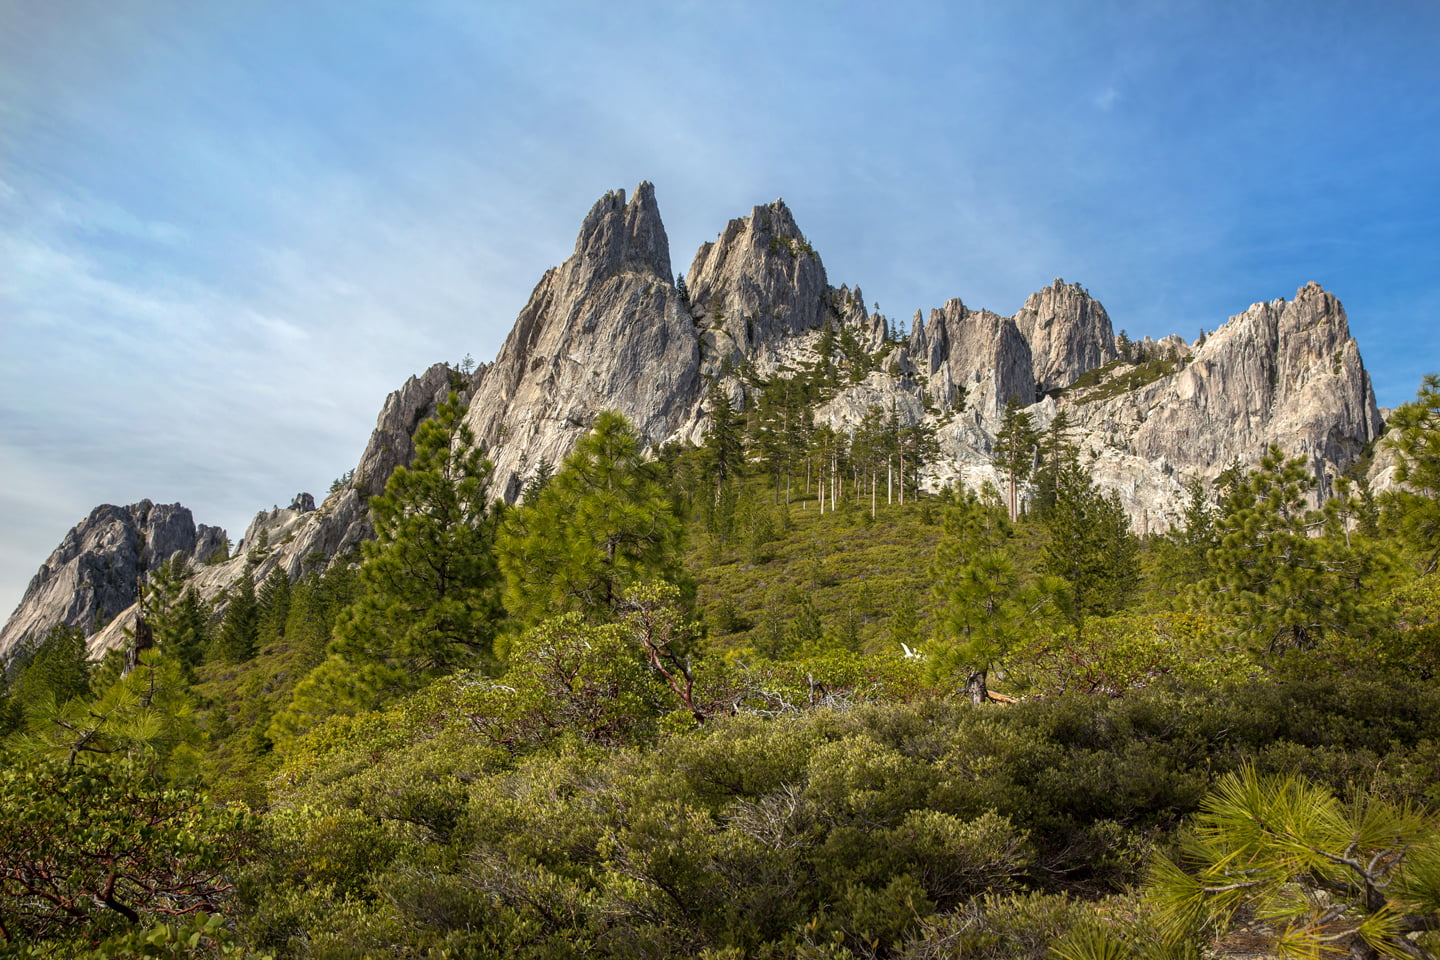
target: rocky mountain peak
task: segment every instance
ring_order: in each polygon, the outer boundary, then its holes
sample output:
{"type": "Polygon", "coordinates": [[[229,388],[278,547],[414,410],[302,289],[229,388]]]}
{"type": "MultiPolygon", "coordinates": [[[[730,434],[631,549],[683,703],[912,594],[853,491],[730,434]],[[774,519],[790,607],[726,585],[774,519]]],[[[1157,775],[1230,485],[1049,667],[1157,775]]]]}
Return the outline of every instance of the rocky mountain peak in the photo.
{"type": "Polygon", "coordinates": [[[695,322],[672,282],[667,238],[651,183],[642,181],[627,204],[623,191],[611,191],[598,201],[583,221],[573,256],[541,277],[493,364],[478,377],[465,421],[490,451],[500,492],[512,497],[541,460],[558,463],[603,409],[617,409],[632,422],[646,443],[658,443],[671,433],[699,394],[699,350],[695,322]]]}
{"type": "Polygon", "coordinates": [[[1110,319],[1103,306],[1078,284],[1068,284],[1057,278],[1052,284],[1031,295],[1014,318],[1017,326],[1031,348],[1037,387],[1041,392],[1066,386],[1082,374],[1115,358],[1114,336],[1110,319]]]}
{"type": "Polygon", "coordinates": [[[153,571],[176,555],[197,564],[207,561],[226,544],[226,531],[217,527],[195,524],[191,511],[180,504],[154,504],[149,499],[125,506],[106,504],[97,507],[68,533],[32,579],[17,609],[0,632],[0,657],[7,657],[23,641],[38,638],[59,622],[89,631],[134,603],[139,575],[153,571]]]}
{"type": "Polygon", "coordinates": [[[590,282],[622,272],[641,273],[661,278],[668,283],[672,278],[668,239],[656,201],[653,184],[642,180],[628,204],[624,189],[609,191],[596,202],[583,222],[575,246],[572,262],[578,267],[577,278],[590,282]]]}
{"type": "Polygon", "coordinates": [[[805,238],[783,200],[753,208],[749,216],[730,220],[716,241],[702,243],[686,276],[691,311],[711,342],[706,354],[718,362],[734,352],[752,358],[771,340],[817,328],[828,316],[828,284],[823,263],[805,238]]]}

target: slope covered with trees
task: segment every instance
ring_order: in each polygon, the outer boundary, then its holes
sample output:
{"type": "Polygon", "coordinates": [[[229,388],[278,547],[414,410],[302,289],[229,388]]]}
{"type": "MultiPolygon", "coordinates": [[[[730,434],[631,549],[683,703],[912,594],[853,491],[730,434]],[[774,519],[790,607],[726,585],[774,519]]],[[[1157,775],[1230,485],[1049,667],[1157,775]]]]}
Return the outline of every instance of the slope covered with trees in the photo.
{"type": "Polygon", "coordinates": [[[905,478],[926,447],[878,411],[852,434],[816,427],[802,377],[737,407],[713,393],[719,427],[704,441],[646,457],[625,419],[603,413],[573,453],[508,506],[487,494],[488,452],[467,433],[452,399],[416,430],[415,456],[370,503],[379,538],[351,561],[300,577],[242,578],[218,619],[178,565],[152,579],[132,649],[90,663],[76,633],[60,627],[12,661],[0,698],[0,942],[17,956],[528,957],[1192,957],[1262,949],[1291,955],[1436,956],[1440,922],[1440,687],[1435,679],[1440,586],[1434,567],[1436,383],[1398,415],[1394,446],[1409,487],[1377,501],[1356,481],[1310,508],[1305,475],[1279,452],[1193,492],[1184,527],[1165,537],[1135,538],[1114,498],[1096,490],[1085,454],[1033,432],[996,452],[1026,500],[997,489],[924,495],[905,478]]]}

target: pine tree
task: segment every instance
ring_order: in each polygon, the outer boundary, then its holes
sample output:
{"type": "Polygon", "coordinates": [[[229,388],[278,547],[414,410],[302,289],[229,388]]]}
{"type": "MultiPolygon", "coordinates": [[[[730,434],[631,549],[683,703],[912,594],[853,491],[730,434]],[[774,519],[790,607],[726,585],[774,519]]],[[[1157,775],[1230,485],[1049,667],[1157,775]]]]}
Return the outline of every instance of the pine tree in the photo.
{"type": "Polygon", "coordinates": [[[731,480],[740,476],[744,465],[743,420],[735,411],[728,393],[720,389],[717,381],[708,392],[709,426],[702,448],[702,463],[707,476],[714,488],[714,507],[719,507],[727,485],[731,480]]]}
{"type": "Polygon", "coordinates": [[[820,386],[828,388],[838,385],[838,369],[835,363],[836,343],[835,329],[831,323],[827,320],[822,324],[816,348],[818,359],[817,372],[820,386]]]}
{"type": "Polygon", "coordinates": [[[324,661],[297,687],[292,704],[272,723],[272,737],[278,741],[305,730],[321,716],[370,709],[418,687],[430,678],[463,665],[488,663],[500,614],[498,574],[493,546],[499,514],[486,497],[492,467],[463,420],[464,408],[453,390],[434,415],[416,430],[412,463],[395,468],[382,495],[370,499],[371,516],[378,538],[363,545],[357,597],[339,618],[324,661]]]}
{"type": "Polygon", "coordinates": [[[285,637],[292,596],[292,585],[286,572],[278,567],[266,579],[257,592],[259,610],[258,625],[258,646],[262,648],[282,641],[285,637]]]}
{"type": "Polygon", "coordinates": [[[1122,329],[1115,338],[1115,346],[1119,357],[1127,361],[1131,361],[1133,344],[1126,331],[1122,329]]]}
{"type": "Polygon", "coordinates": [[[997,471],[1006,478],[1006,500],[1011,523],[1019,518],[1019,492],[1033,472],[1039,438],[1029,414],[1024,411],[1019,400],[1013,394],[1007,401],[1002,417],[1000,428],[996,435],[992,451],[992,463],[997,471]]]}
{"type": "Polygon", "coordinates": [[[1212,942],[1237,927],[1245,916],[1264,918],[1251,929],[1270,939],[1271,956],[1433,958],[1433,940],[1416,940],[1412,934],[1440,929],[1440,822],[1426,812],[1372,798],[1345,804],[1319,786],[1295,776],[1266,777],[1248,768],[1222,777],[1175,851],[1175,859],[1158,853],[1149,871],[1144,897],[1155,908],[1162,940],[1177,945],[1212,942]]]}
{"type": "Polygon", "coordinates": [[[895,447],[898,462],[900,486],[900,501],[904,504],[907,488],[918,494],[920,487],[920,477],[926,467],[938,459],[940,451],[935,428],[922,420],[899,428],[896,432],[895,447]]]}
{"type": "Polygon", "coordinates": [[[247,571],[230,592],[230,600],[213,645],[213,657],[220,662],[235,664],[248,660],[254,656],[259,642],[260,608],[251,573],[247,571]]]}
{"type": "Polygon", "coordinates": [[[1084,619],[1089,616],[1110,614],[1122,608],[1137,587],[1139,540],[1130,530],[1129,521],[1116,494],[1102,495],[1073,455],[1061,466],[1056,477],[1055,502],[1042,520],[1047,535],[1040,565],[1042,572],[1061,578],[1066,583],[1070,616],[1078,635],[1083,635],[1084,619]]]}
{"type": "Polygon", "coordinates": [[[1057,586],[1053,582],[1032,580],[1023,576],[1008,554],[1007,547],[1011,534],[1004,507],[984,503],[970,496],[948,510],[944,523],[945,535],[940,544],[931,572],[939,608],[940,636],[927,648],[930,672],[943,681],[963,678],[963,690],[978,705],[988,700],[988,673],[1021,641],[1052,608],[1057,586]]]}
{"type": "Polygon", "coordinates": [[[639,439],[624,417],[613,411],[600,412],[590,433],[584,436],[534,502],[512,512],[499,539],[499,564],[505,580],[505,605],[512,615],[529,626],[571,610],[599,622],[612,618],[626,588],[641,581],[680,578],[680,527],[657,463],[643,458],[639,439]]]}
{"type": "Polygon", "coordinates": [[[40,639],[21,646],[8,666],[9,691],[17,708],[24,710],[37,709],[43,702],[61,706],[72,700],[89,698],[91,665],[87,658],[86,640],[82,631],[62,623],[53,627],[40,639]]]}
{"type": "Polygon", "coordinates": [[[1368,636],[1385,625],[1389,612],[1380,600],[1389,582],[1391,568],[1384,554],[1371,543],[1348,539],[1334,510],[1327,514],[1308,507],[1307,494],[1316,483],[1303,458],[1286,459],[1279,447],[1272,445],[1262,458],[1259,469],[1231,483],[1214,526],[1218,544],[1207,557],[1213,574],[1200,584],[1197,595],[1201,605],[1213,613],[1235,617],[1241,630],[1270,650],[1312,647],[1327,635],[1368,636]]]}
{"type": "Polygon", "coordinates": [[[1424,570],[1432,573],[1440,564],[1440,375],[1430,374],[1423,379],[1415,400],[1396,409],[1392,415],[1384,444],[1400,456],[1395,478],[1407,487],[1388,496],[1389,505],[1398,518],[1397,531],[1420,551],[1424,570]]]}
{"type": "Polygon", "coordinates": [[[1062,410],[1056,413],[1037,446],[1038,464],[1034,473],[1034,493],[1032,501],[1034,513],[1041,516],[1055,504],[1058,473],[1063,465],[1078,454],[1068,439],[1067,432],[1070,426],[1068,414],[1062,410]]]}
{"type": "Polygon", "coordinates": [[[178,554],[161,565],[151,576],[145,589],[147,617],[154,643],[177,663],[188,678],[193,678],[193,671],[204,659],[210,644],[211,605],[202,599],[188,581],[192,571],[184,555],[178,554]]]}

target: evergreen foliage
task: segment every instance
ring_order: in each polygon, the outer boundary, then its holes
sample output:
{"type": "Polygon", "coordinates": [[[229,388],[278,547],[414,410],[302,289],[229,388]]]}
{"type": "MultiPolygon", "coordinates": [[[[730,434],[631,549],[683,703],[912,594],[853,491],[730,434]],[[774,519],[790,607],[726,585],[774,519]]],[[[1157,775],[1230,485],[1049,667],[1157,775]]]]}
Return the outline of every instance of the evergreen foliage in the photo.
{"type": "Polygon", "coordinates": [[[505,604],[511,615],[524,624],[536,624],[564,612],[576,612],[594,622],[612,618],[627,587],[648,579],[680,580],[681,523],[676,517],[658,464],[642,457],[639,439],[621,414],[602,411],[589,434],[581,440],[534,502],[516,509],[508,519],[499,541],[499,563],[505,578],[505,604]]]}
{"type": "Polygon", "coordinates": [[[277,567],[265,580],[258,590],[257,597],[258,610],[256,632],[257,643],[261,647],[276,644],[285,638],[292,597],[292,585],[289,577],[285,571],[277,567]]]}
{"type": "Polygon", "coordinates": [[[1385,443],[1399,455],[1395,479],[1409,488],[1392,495],[1391,500],[1399,519],[1396,530],[1421,553],[1424,570],[1434,572],[1440,562],[1440,375],[1431,374],[1424,377],[1415,400],[1396,409],[1391,417],[1385,443]]]}
{"type": "Polygon", "coordinates": [[[1039,437],[1029,413],[1024,410],[1018,398],[1013,395],[1007,399],[992,451],[992,462],[996,470],[1005,477],[1005,496],[1010,519],[1013,523],[1020,517],[1020,493],[1033,472],[1039,444],[1039,437]]]}
{"type": "Polygon", "coordinates": [[[48,704],[52,707],[80,699],[89,699],[91,666],[87,656],[86,639],[80,629],[58,623],[38,641],[22,646],[11,661],[7,671],[7,692],[15,710],[21,712],[37,710],[48,704]]]}
{"type": "Polygon", "coordinates": [[[1433,957],[1440,944],[1434,931],[1440,930],[1440,820],[1415,808],[1368,796],[1348,808],[1322,787],[1295,776],[1263,776],[1250,767],[1222,777],[1182,839],[1177,860],[1161,855],[1149,872],[1147,890],[1168,943],[1192,943],[1222,935],[1237,927],[1251,929],[1281,956],[1349,955],[1363,957],[1433,957]]]}
{"type": "MultiPolygon", "coordinates": [[[[509,515],[502,545],[508,598],[519,615],[494,661],[446,638],[411,586],[390,595],[384,564],[420,569],[458,543],[486,552],[498,517],[469,478],[489,476],[449,405],[375,513],[384,534],[359,569],[343,557],[292,582],[278,572],[253,591],[253,656],[197,658],[210,616],[175,565],[154,578],[147,599],[159,640],[123,676],[121,655],[90,665],[77,631],[20,653],[0,697],[0,953],[36,956],[419,956],[882,960],[1232,956],[1247,942],[1277,955],[1436,956],[1439,926],[1440,578],[1397,565],[1380,533],[1419,524],[1418,499],[1367,500],[1362,482],[1333,478],[1317,510],[1305,465],[1270,450],[1257,471],[1226,470],[1218,511],[1195,483],[1181,531],[1137,542],[1115,498],[1100,496],[1057,426],[1030,446],[1034,510],[1013,519],[1000,496],[918,492],[894,411],[873,410],[853,436],[810,428],[816,371],[762,383],[742,371],[748,450],[718,477],[716,450],[670,448],[650,462],[621,418],[607,413],[566,463],[509,515]],[[453,503],[467,530],[442,538],[434,504],[453,503]],[[977,709],[992,675],[1016,701],[977,709]],[[696,580],[698,623],[674,581],[696,580]],[[1192,609],[1180,609],[1175,590],[1199,578],[1192,609]]],[[[496,560],[475,592],[452,595],[495,630],[496,560]]],[[[1418,426],[1399,453],[1419,463],[1435,424],[1418,426]]],[[[836,378],[854,369],[839,334],[831,334],[836,378]]],[[[1409,545],[1423,570],[1431,547],[1419,536],[1409,545]]],[[[1429,496],[1413,465],[1410,498],[1429,496]]]]}
{"type": "Polygon", "coordinates": [[[1057,586],[1025,577],[1008,556],[1009,526],[1002,506],[967,497],[947,511],[943,537],[931,572],[940,605],[940,638],[926,648],[932,673],[943,682],[961,681],[966,696],[977,705],[988,699],[987,674],[1042,622],[1053,603],[1057,586]]]}
{"type": "Polygon", "coordinates": [[[1199,601],[1213,613],[1234,617],[1239,630],[1268,650],[1311,649],[1327,636],[1369,636],[1385,627],[1389,615],[1382,601],[1392,577],[1392,566],[1381,546],[1351,533],[1336,507],[1322,513],[1309,507],[1305,496],[1315,482],[1301,458],[1286,459],[1278,447],[1270,446],[1257,471],[1233,482],[1229,487],[1214,526],[1218,544],[1207,557],[1214,573],[1200,584],[1199,601]]]}
{"type": "Polygon", "coordinates": [[[192,677],[194,669],[209,653],[212,615],[212,605],[203,600],[188,582],[192,572],[185,557],[178,554],[161,565],[149,578],[144,590],[146,614],[156,644],[167,653],[192,677]]]}
{"type": "Polygon", "coordinates": [[[1034,493],[1032,499],[1032,511],[1039,517],[1055,505],[1060,471],[1064,464],[1079,455],[1066,436],[1070,425],[1068,414],[1062,410],[1056,413],[1051,422],[1037,442],[1037,465],[1034,471],[1034,493]]]}
{"type": "Polygon", "coordinates": [[[1065,581],[1065,603],[1078,635],[1082,633],[1085,618],[1113,613],[1124,607],[1138,586],[1139,539],[1131,532],[1129,519],[1115,494],[1102,495],[1073,455],[1056,470],[1054,503],[1041,519],[1046,535],[1040,570],[1065,581]]]}
{"type": "Polygon", "coordinates": [[[254,656],[259,640],[261,609],[251,574],[248,570],[230,592],[230,599],[213,646],[213,658],[226,663],[240,663],[254,656]]]}
{"type": "Polygon", "coordinates": [[[491,466],[463,421],[463,408],[453,390],[436,414],[417,427],[412,464],[395,468],[383,494],[369,501],[377,538],[363,545],[356,597],[338,621],[324,662],[297,687],[294,700],[277,721],[272,736],[289,737],[329,713],[371,709],[457,666],[489,663],[500,612],[494,542],[499,513],[486,498],[491,466]]]}
{"type": "Polygon", "coordinates": [[[712,386],[707,395],[710,424],[701,451],[704,474],[714,488],[713,511],[718,512],[727,493],[730,483],[742,474],[744,467],[743,419],[735,410],[728,394],[720,390],[717,384],[712,386]]]}

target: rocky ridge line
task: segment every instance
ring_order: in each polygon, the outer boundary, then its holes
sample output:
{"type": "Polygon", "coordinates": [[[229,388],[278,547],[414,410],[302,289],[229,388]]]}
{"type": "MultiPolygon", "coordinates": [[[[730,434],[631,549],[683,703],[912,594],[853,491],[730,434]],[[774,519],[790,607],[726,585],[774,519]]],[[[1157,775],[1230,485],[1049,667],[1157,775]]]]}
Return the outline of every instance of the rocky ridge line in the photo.
{"type": "MultiPolygon", "coordinates": [[[[218,597],[250,567],[258,579],[279,568],[292,577],[330,564],[372,535],[365,508],[397,465],[410,462],[412,431],[454,387],[470,397],[466,421],[488,448],[496,467],[496,493],[512,498],[541,461],[559,462],[602,409],[619,409],[649,444],[702,440],[707,426],[704,393],[716,383],[740,406],[754,398],[754,383],[813,365],[826,326],[885,359],[859,382],[845,385],[816,409],[816,421],[848,432],[875,406],[892,411],[901,423],[928,422],[936,427],[943,457],[926,476],[930,488],[999,481],[988,459],[1005,402],[1018,396],[1042,429],[1063,411],[1099,485],[1118,494],[1140,532],[1159,532],[1177,520],[1186,476],[1212,477],[1232,461],[1252,466],[1270,441],[1307,456],[1325,484],[1353,461],[1382,429],[1370,384],[1338,299],[1311,283],[1292,299],[1255,304],[1196,345],[1175,337],[1141,343],[1146,363],[1121,361],[1108,312],[1080,286],[1058,280],[1030,296],[1012,317],[970,308],[957,298],[916,318],[909,338],[896,340],[884,315],[867,312],[860,287],[830,287],[823,263],[782,200],[754,208],[697,250],[681,292],[672,280],[668,240],[651,184],[642,181],[628,201],[623,190],[606,193],[583,220],[571,257],[541,277],[494,362],[466,376],[439,363],[389,396],[353,478],[316,507],[307,496],[256,517],[232,561],[201,567],[194,582],[205,597],[218,597]]],[[[79,526],[43,568],[0,638],[0,654],[22,634],[61,620],[87,627],[94,610],[70,599],[83,580],[60,569],[115,562],[109,540],[82,537],[79,526]]],[[[127,618],[121,616],[91,642],[98,647],[118,643],[127,618]]]]}

